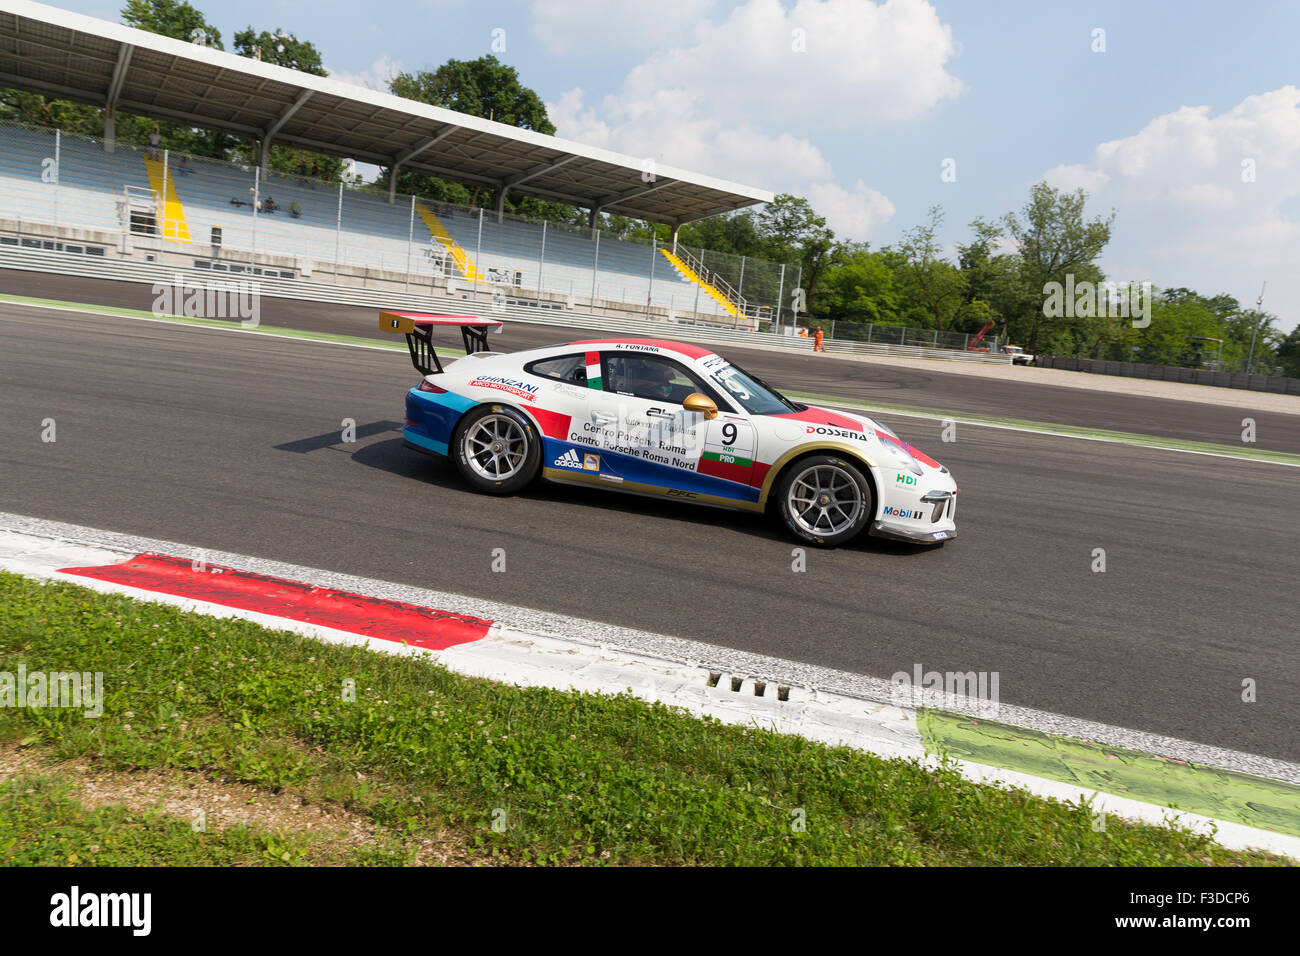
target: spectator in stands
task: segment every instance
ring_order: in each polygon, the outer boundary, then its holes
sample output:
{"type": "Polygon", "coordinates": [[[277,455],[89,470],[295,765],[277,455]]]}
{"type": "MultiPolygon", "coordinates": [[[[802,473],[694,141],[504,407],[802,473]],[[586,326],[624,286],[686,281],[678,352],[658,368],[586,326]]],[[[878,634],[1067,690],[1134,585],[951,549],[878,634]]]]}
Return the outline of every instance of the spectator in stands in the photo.
{"type": "Polygon", "coordinates": [[[292,200],[289,208],[289,212],[292,218],[296,219],[301,217],[301,209],[299,204],[296,200],[292,200]]]}
{"type": "Polygon", "coordinates": [[[176,169],[176,173],[181,176],[188,176],[191,171],[188,164],[186,155],[182,155],[176,169]]]}
{"type": "Polygon", "coordinates": [[[268,214],[273,214],[278,207],[272,197],[268,195],[265,200],[264,204],[262,208],[268,214]]]}
{"type": "Polygon", "coordinates": [[[319,179],[319,169],[318,164],[314,162],[311,167],[310,175],[312,179],[319,179]]]}
{"type": "Polygon", "coordinates": [[[161,141],[161,136],[159,127],[156,123],[153,129],[148,136],[149,147],[148,152],[149,158],[155,160],[159,159],[159,149],[161,141]]]}

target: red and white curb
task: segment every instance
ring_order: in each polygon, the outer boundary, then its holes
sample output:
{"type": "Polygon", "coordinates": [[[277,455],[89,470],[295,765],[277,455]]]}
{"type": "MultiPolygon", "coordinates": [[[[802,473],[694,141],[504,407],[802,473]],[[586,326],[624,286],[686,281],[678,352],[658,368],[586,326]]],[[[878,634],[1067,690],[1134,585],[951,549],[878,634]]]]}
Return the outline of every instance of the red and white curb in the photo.
{"type": "MultiPolygon", "coordinates": [[[[737,656],[726,649],[444,593],[104,531],[0,513],[0,569],[37,579],[58,580],[217,617],[236,617],[329,642],[364,646],[385,653],[426,655],[458,673],[516,684],[577,691],[632,694],[726,722],[799,735],[829,744],[851,746],[888,758],[915,759],[930,767],[940,762],[925,751],[913,710],[879,702],[889,695],[851,696],[769,677],[798,670],[795,662],[756,658],[760,666],[740,672],[721,663],[737,656]],[[683,645],[688,654],[667,656],[661,650],[683,645]],[[637,651],[638,645],[661,653],[637,651]]],[[[955,766],[969,779],[1072,802],[1090,801],[1094,811],[1155,824],[1175,823],[1208,834],[1230,849],[1258,848],[1300,859],[1300,839],[1000,768],[959,760],[955,766]]],[[[1279,779],[1293,778],[1297,767],[1278,761],[1264,761],[1279,779]]]]}

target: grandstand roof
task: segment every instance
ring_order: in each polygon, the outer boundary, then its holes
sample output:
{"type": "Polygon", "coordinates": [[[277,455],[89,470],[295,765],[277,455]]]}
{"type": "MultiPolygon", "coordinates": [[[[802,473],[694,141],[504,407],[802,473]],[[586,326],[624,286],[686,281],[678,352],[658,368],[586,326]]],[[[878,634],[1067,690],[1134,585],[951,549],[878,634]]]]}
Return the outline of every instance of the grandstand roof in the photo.
{"type": "Polygon", "coordinates": [[[657,222],[681,223],[771,200],[773,193],[656,163],[649,182],[642,170],[646,160],[498,123],[112,23],[25,0],[0,0],[0,84],[102,106],[112,101],[118,109],[190,125],[219,129],[384,166],[394,165],[469,183],[508,187],[511,194],[527,194],[657,222]]]}

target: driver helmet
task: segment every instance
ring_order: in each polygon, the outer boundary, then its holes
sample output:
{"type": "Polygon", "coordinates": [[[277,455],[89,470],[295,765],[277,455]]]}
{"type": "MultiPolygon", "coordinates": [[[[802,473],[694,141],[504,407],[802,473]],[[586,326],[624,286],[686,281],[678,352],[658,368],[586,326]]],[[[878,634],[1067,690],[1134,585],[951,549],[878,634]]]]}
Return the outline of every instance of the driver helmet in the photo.
{"type": "Polygon", "coordinates": [[[628,377],[632,386],[632,391],[643,394],[652,394],[664,398],[668,398],[672,389],[672,376],[670,371],[658,362],[641,361],[632,363],[628,377]]]}

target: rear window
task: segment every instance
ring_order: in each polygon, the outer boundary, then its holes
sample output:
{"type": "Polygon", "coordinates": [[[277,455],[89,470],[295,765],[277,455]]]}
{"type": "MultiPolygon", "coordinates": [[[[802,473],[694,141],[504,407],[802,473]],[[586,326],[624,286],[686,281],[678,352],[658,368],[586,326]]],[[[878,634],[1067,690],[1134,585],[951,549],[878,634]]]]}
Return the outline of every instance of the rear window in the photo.
{"type": "Polygon", "coordinates": [[[525,371],[534,375],[575,385],[587,385],[585,353],[574,354],[537,360],[525,366],[525,371]]]}

